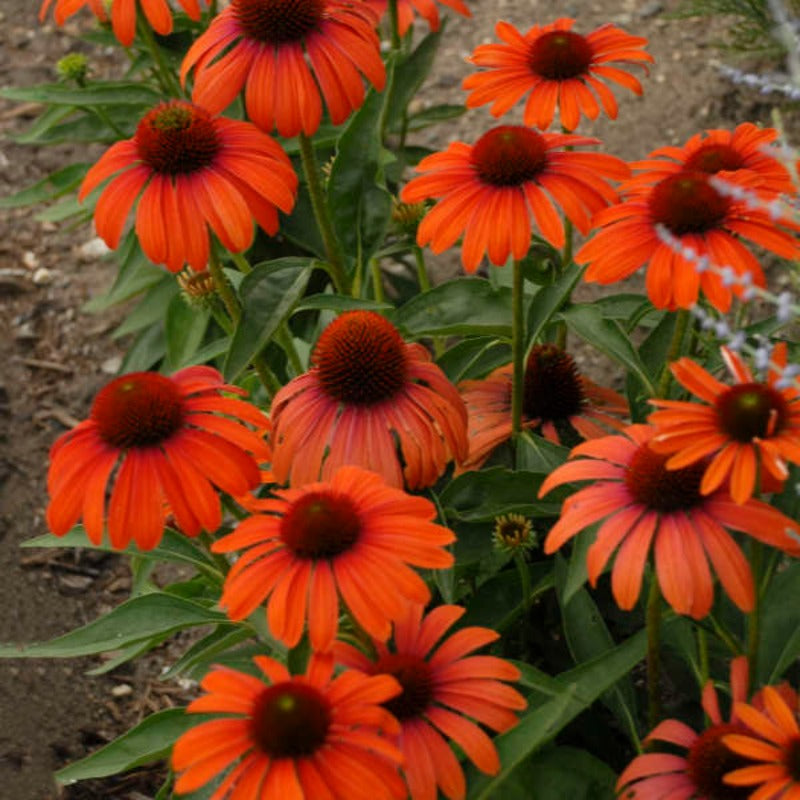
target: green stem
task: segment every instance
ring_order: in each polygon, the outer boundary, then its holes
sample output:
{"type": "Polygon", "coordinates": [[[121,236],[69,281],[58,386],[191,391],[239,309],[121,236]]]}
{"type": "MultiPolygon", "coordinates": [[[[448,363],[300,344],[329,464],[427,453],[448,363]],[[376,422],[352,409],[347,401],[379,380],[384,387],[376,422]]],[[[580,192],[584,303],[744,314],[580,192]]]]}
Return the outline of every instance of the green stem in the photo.
{"type": "Polygon", "coordinates": [[[216,243],[212,240],[212,244],[209,257],[208,267],[214,281],[214,285],[217,292],[224,304],[229,317],[236,326],[241,318],[241,308],[237,297],[222,267],[220,258],[217,249],[216,243]]]}
{"type": "Polygon", "coordinates": [[[85,106],[78,106],[79,109],[87,113],[92,113],[100,120],[107,125],[122,139],[128,138],[128,134],[119,127],[108,115],[102,107],[96,106],[87,107],[85,106]]]}
{"type": "Polygon", "coordinates": [[[573,226],[571,220],[564,218],[565,242],[564,248],[562,254],[562,271],[567,269],[572,260],[573,250],[573,226]]]}
{"type": "Polygon", "coordinates": [[[156,76],[163,91],[170,96],[177,98],[182,97],[183,93],[178,79],[167,63],[151,29],[148,22],[137,16],[137,30],[144,41],[155,65],[156,76]]]}
{"type": "Polygon", "coordinates": [[[348,280],[345,271],[341,245],[335,233],[327,204],[312,140],[301,132],[298,138],[300,147],[301,159],[314,214],[322,237],[328,263],[328,270],[337,292],[341,294],[349,294],[348,280]]]}
{"type": "Polygon", "coordinates": [[[520,552],[516,552],[513,557],[516,566],[520,576],[522,603],[521,647],[523,654],[527,654],[527,627],[529,620],[529,616],[531,601],[531,594],[530,575],[524,555],[520,552]]]}
{"type": "Polygon", "coordinates": [[[700,664],[700,671],[699,680],[701,688],[708,681],[710,674],[708,643],[708,639],[706,631],[701,628],[697,628],[696,633],[700,664]]]}
{"type": "Polygon", "coordinates": [[[401,46],[401,38],[399,32],[399,25],[398,4],[397,0],[388,0],[388,4],[391,32],[391,47],[392,51],[398,51],[401,46]]]}
{"type": "Polygon", "coordinates": [[[685,309],[681,309],[677,313],[674,331],[665,362],[658,384],[656,397],[661,398],[666,398],[672,376],[670,368],[670,364],[678,358],[688,326],[690,316],[689,311],[685,309]]]}
{"type": "Polygon", "coordinates": [[[524,384],[525,323],[524,318],[524,280],[522,270],[522,261],[515,259],[513,263],[512,326],[512,354],[513,368],[512,399],[512,439],[516,440],[522,429],[522,408],[524,384]]]}
{"type": "Polygon", "coordinates": [[[650,730],[659,722],[661,715],[660,673],[661,669],[660,656],[661,622],[660,591],[657,578],[654,573],[651,577],[651,582],[646,611],[647,647],[647,659],[648,717],[650,730]]]}
{"type": "Polygon", "coordinates": [[[423,251],[418,245],[414,245],[413,250],[417,271],[417,278],[421,292],[425,292],[431,289],[431,284],[427,269],[426,263],[423,251]]]}
{"type": "Polygon", "coordinates": [[[298,352],[295,346],[293,337],[287,323],[278,326],[275,337],[287,355],[288,358],[295,375],[299,375],[304,372],[304,368],[298,352]]]}
{"type": "Polygon", "coordinates": [[[755,592],[753,610],[748,614],[747,633],[747,651],[749,666],[749,674],[755,678],[757,672],[758,652],[760,640],[761,604],[762,577],[764,548],[760,542],[751,539],[749,543],[750,556],[749,560],[755,583],[755,592]]]}
{"type": "Polygon", "coordinates": [[[381,270],[377,259],[371,259],[370,262],[374,299],[378,302],[385,302],[385,297],[381,270]]]}
{"type": "Polygon", "coordinates": [[[238,270],[244,274],[248,274],[252,271],[252,267],[246,257],[241,253],[229,252],[231,259],[238,270]]]}

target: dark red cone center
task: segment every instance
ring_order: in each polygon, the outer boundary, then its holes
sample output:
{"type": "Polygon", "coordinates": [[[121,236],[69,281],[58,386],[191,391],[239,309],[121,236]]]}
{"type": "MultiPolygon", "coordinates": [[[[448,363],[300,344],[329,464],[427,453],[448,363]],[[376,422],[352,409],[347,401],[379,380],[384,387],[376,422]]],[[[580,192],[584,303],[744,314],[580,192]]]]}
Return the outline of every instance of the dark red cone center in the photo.
{"type": "Polygon", "coordinates": [[[147,114],[139,123],[134,139],[141,160],[156,172],[170,175],[190,173],[206,167],[212,163],[220,147],[219,137],[212,116],[204,110],[187,102],[174,100],[161,104],[147,114]]]}
{"type": "Polygon", "coordinates": [[[625,484],[637,502],[652,510],[666,513],[690,509],[701,503],[700,485],[706,465],[702,462],[681,469],[669,470],[665,466],[669,456],[656,453],[645,444],[640,446],[625,474],[625,484]]]}
{"type": "Polygon", "coordinates": [[[719,193],[709,184],[707,174],[699,172],[682,172],[662,180],[654,187],[649,202],[651,215],[656,223],[663,224],[673,235],[681,235],[691,233],[701,233],[718,227],[727,214],[730,203],[728,199],[719,193]]]}
{"type": "Polygon", "coordinates": [[[374,669],[375,674],[390,674],[400,683],[403,691],[382,705],[400,721],[421,716],[430,705],[433,699],[433,687],[431,669],[425,660],[416,656],[397,654],[389,654],[379,659],[374,669]]]}
{"type": "Polygon", "coordinates": [[[523,412],[528,419],[539,419],[543,421],[565,420],[581,411],[585,401],[585,395],[576,364],[571,355],[555,345],[547,344],[534,346],[527,360],[524,379],[523,412]]]}
{"type": "Polygon", "coordinates": [[[480,137],[472,148],[471,163],[483,182],[496,186],[519,186],[532,179],[545,167],[547,161],[545,140],[540,134],[523,126],[499,126],[490,130],[480,137]]]}
{"type": "Polygon", "coordinates": [[[278,45],[291,42],[298,42],[318,27],[323,18],[327,0],[233,0],[232,6],[234,15],[241,25],[247,37],[261,42],[278,45]]]}
{"type": "Polygon", "coordinates": [[[331,716],[328,701],[316,688],[297,681],[289,681],[266,688],[256,701],[252,718],[254,738],[260,750],[273,758],[295,758],[312,755],[325,743],[331,722],[331,716]]]}
{"type": "Polygon", "coordinates": [[[759,383],[736,384],[717,398],[717,410],[722,428],[733,439],[740,442],[750,442],[755,438],[765,438],[773,435],[781,430],[788,415],[788,410],[786,402],[782,395],[770,386],[759,383]]]}
{"type": "Polygon", "coordinates": [[[324,330],[317,343],[312,360],[323,388],[329,396],[343,403],[368,406],[379,403],[394,396],[406,383],[407,363],[405,345],[396,328],[387,320],[375,312],[355,311],[343,314],[324,330]]]}
{"type": "Polygon", "coordinates": [[[742,727],[731,724],[718,724],[710,727],[700,735],[690,748],[687,755],[689,776],[697,788],[697,796],[713,800],[746,800],[750,795],[753,787],[739,787],[725,784],[723,780],[725,774],[753,763],[734,753],[725,746],[722,740],[722,736],[743,732],[742,727]]]}
{"type": "Polygon", "coordinates": [[[546,33],[538,37],[531,46],[529,57],[529,64],[533,72],[550,80],[565,80],[585,74],[592,60],[593,54],[591,46],[584,37],[571,31],[559,31],[546,33]]]}
{"type": "Polygon", "coordinates": [[[112,381],[97,394],[91,409],[90,416],[96,422],[100,436],[109,444],[120,449],[154,446],[166,440],[180,428],[184,419],[184,408],[182,398],[178,388],[172,380],[156,373],[138,372],[122,376],[112,381]]]}
{"type": "Polygon", "coordinates": [[[300,558],[315,559],[332,558],[348,550],[358,539],[361,528],[361,521],[355,506],[349,498],[340,494],[319,491],[306,494],[292,504],[281,520],[280,535],[283,542],[300,558]]]}
{"type": "Polygon", "coordinates": [[[720,171],[732,171],[740,169],[744,166],[741,154],[734,148],[729,145],[713,143],[703,145],[688,158],[684,166],[685,170],[714,174],[720,171]]]}

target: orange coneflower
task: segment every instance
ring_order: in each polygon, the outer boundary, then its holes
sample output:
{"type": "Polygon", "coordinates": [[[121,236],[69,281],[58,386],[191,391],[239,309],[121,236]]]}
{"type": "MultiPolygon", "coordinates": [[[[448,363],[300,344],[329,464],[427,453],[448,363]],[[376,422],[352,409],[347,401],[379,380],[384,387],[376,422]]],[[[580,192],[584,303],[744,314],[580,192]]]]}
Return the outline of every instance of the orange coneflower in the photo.
{"type": "Polygon", "coordinates": [[[287,155],[273,139],[248,123],[210,115],[207,111],[184,101],[176,100],[160,104],[142,119],[133,138],[115,143],[88,172],[79,192],[81,201],[108,177],[115,176],[101,194],[96,204],[94,217],[97,233],[112,249],[117,247],[129,211],[138,198],[135,228],[143,251],[153,263],[165,264],[172,272],[179,272],[187,262],[196,272],[205,270],[209,256],[209,227],[229,251],[239,252],[249,247],[254,237],[253,217],[269,235],[278,231],[278,208],[288,214],[293,207],[298,180],[287,155]]]}
{"type": "Polygon", "coordinates": [[[526,700],[503,681],[518,681],[520,673],[516,667],[497,657],[469,654],[499,638],[499,634],[484,627],[465,627],[444,639],[446,633],[464,613],[465,609],[452,605],[443,605],[435,608],[423,618],[423,606],[410,606],[402,619],[395,623],[392,648],[374,640],[375,658],[371,659],[352,646],[341,642],[334,644],[334,656],[343,664],[371,675],[391,675],[401,684],[402,693],[383,704],[401,723],[399,746],[405,757],[404,771],[409,789],[410,800],[436,800],[438,789],[450,800],[463,800],[466,790],[464,773],[446,739],[452,739],[481,771],[495,775],[501,767],[495,747],[479,724],[498,732],[506,731],[517,723],[515,712],[526,708],[526,700]]]}
{"type": "Polygon", "coordinates": [[[260,503],[269,514],[254,515],[240,523],[235,532],[213,543],[213,552],[245,551],[227,575],[220,604],[234,620],[244,619],[268,598],[267,619],[273,635],[291,647],[301,639],[307,618],[311,646],[319,652],[329,649],[337,632],[340,597],[356,621],[372,636],[385,640],[390,635],[390,621],[399,617],[409,602],[428,602],[430,595],[424,580],[408,565],[430,568],[445,568],[453,564],[453,556],[443,548],[455,539],[453,532],[432,522],[437,513],[432,502],[385,485],[379,475],[352,466],[339,469],[327,483],[308,483],[301,488],[275,492],[277,498],[260,503]]]}
{"type": "Polygon", "coordinates": [[[464,233],[461,257],[466,272],[475,272],[486,250],[492,263],[502,266],[511,254],[516,259],[524,258],[531,244],[531,214],[541,235],[556,248],[564,247],[565,236],[563,223],[553,204],[553,199],[583,234],[589,232],[591,215],[617,200],[617,195],[605,179],[626,179],[630,173],[624,161],[610,155],[557,149],[599,143],[596,139],[563,134],[539,133],[523,126],[497,126],[486,133],[472,146],[459,142],[451,143],[446,151],[428,156],[419,163],[417,170],[426,174],[412,179],[401,191],[402,202],[415,203],[432,197],[440,200],[419,225],[417,241],[421,246],[430,243],[434,253],[439,253],[451,246],[464,233]]]}
{"type": "Polygon", "coordinates": [[[292,676],[282,664],[266,656],[256,656],[253,661],[268,681],[230,668],[216,667],[200,682],[206,693],[189,704],[188,713],[219,713],[227,716],[204,722],[184,733],[175,743],[172,755],[172,767],[178,775],[174,788],[178,795],[194,791],[233,766],[213,794],[214,800],[388,800],[403,800],[407,793],[398,769],[403,757],[390,738],[398,732],[397,722],[380,704],[389,702],[399,689],[397,682],[387,675],[370,677],[349,670],[333,678],[333,659],[313,656],[304,675],[292,676]]]}
{"type": "MultiPolygon", "coordinates": [[[[107,23],[109,6],[110,10],[112,29],[117,40],[126,47],[130,47],[135,37],[137,13],[137,6],[141,6],[148,24],[160,35],[169,35],[173,29],[173,20],[169,5],[165,0],[108,0],[43,0],[39,14],[39,22],[43,21],[54,1],[54,18],[57,25],[61,25],[83,7],[88,7],[99,21],[107,23]]],[[[198,0],[179,0],[180,5],[189,17],[196,21],[200,19],[201,12],[198,0]]]]}
{"type": "Polygon", "coordinates": [[[207,366],[188,367],[170,377],[150,372],[137,372],[120,376],[101,389],[94,400],[89,418],[61,436],[51,448],[48,487],[51,497],[47,512],[48,527],[55,535],[64,535],[81,519],[92,543],[101,544],[106,518],[111,546],[123,549],[133,538],[143,551],[155,547],[161,539],[167,514],[172,512],[181,531],[193,537],[203,529],[214,532],[221,524],[220,503],[214,485],[232,495],[242,495],[259,485],[258,461],[269,461],[270,451],[264,440],[243,423],[264,431],[270,421],[255,407],[241,400],[226,397],[223,393],[245,394],[240,388],[224,384],[219,372],[207,366]]]}
{"type": "Polygon", "coordinates": [[[354,464],[381,474],[389,485],[415,489],[433,485],[451,460],[463,461],[468,451],[466,409],[457,391],[421,344],[406,344],[390,322],[375,312],[355,311],[343,314],[323,331],[312,354],[312,368],[283,387],[275,396],[272,407],[274,453],[273,470],[277,481],[298,485],[328,477],[342,464],[354,464]]]}
{"type": "Polygon", "coordinates": [[[185,81],[189,70],[196,69],[192,99],[216,113],[225,109],[244,87],[247,116],[266,133],[276,129],[282,136],[313,135],[319,126],[322,115],[322,94],[333,124],[340,124],[363,103],[365,92],[360,72],[380,91],[385,85],[385,68],[380,56],[380,43],[375,30],[379,18],[366,2],[348,0],[232,0],[190,48],[181,66],[181,80],[185,81]]]}
{"type": "Polygon", "coordinates": [[[746,657],[742,656],[731,661],[730,672],[731,699],[734,706],[726,723],[721,713],[718,696],[711,679],[705,684],[702,694],[702,708],[711,723],[699,734],[683,722],[673,719],[663,721],[644,739],[645,744],[657,741],[665,742],[686,752],[682,755],[650,752],[636,757],[621,774],[617,783],[618,796],[627,800],[745,800],[750,795],[747,790],[731,786],[724,782],[724,775],[747,762],[731,751],[723,741],[727,735],[748,730],[735,712],[735,704],[747,700],[748,684],[748,665],[746,657]]]}
{"type": "Polygon", "coordinates": [[[760,128],[749,122],[740,124],[734,131],[714,129],[692,136],[682,147],[670,146],[657,149],[646,159],[631,163],[632,169],[645,171],[632,179],[623,188],[633,187],[642,184],[648,185],[671,176],[681,171],[694,171],[709,174],[747,170],[753,180],[755,190],[762,194],[776,195],[795,193],[795,188],[789,171],[777,158],[769,154],[768,148],[780,135],[775,128],[760,128]]]}
{"type": "Polygon", "coordinates": [[[729,790],[742,792],[742,796],[759,800],[797,800],[800,796],[800,770],[797,765],[800,758],[800,728],[797,717],[797,707],[790,693],[782,692],[780,687],[767,686],[760,691],[761,704],[738,702],[734,705],[734,711],[749,730],[742,732],[732,732],[723,738],[723,743],[738,756],[746,760],[746,765],[728,772],[723,780],[729,790]]]}
{"type": "Polygon", "coordinates": [[[547,129],[551,124],[558,106],[562,127],[570,132],[578,126],[581,112],[590,119],[598,118],[601,105],[610,118],[616,119],[618,108],[614,95],[602,80],[610,81],[641,95],[643,90],[638,78],[612,64],[641,64],[654,60],[644,49],[648,39],[631,35],[609,23],[584,36],[571,30],[575,20],[562,17],[551,24],[533,26],[524,35],[512,25],[503,21],[497,23],[495,33],[506,44],[486,44],[478,46],[468,60],[487,71],[468,76],[462,83],[464,90],[472,90],[465,103],[470,109],[492,102],[491,113],[500,117],[529,92],[523,118],[526,125],[547,129]]]}
{"type": "Polygon", "coordinates": [[[800,393],[793,385],[778,389],[779,371],[788,363],[786,342],[775,344],[766,382],[757,382],[740,356],[726,347],[721,348],[724,361],[737,382],[732,386],[724,385],[691,359],[683,358],[669,366],[678,382],[704,402],[700,403],[655,399],[650,402],[661,409],[650,415],[649,420],[657,429],[652,444],[653,449],[671,456],[666,465],[668,469],[685,467],[713,455],[705,470],[700,488],[701,494],[708,494],[727,482],[732,497],[738,503],[745,503],[756,490],[756,479],[760,476],[762,492],[765,479],[780,483],[788,477],[787,461],[800,464],[800,393]]]}
{"type": "Polygon", "coordinates": [[[704,468],[702,463],[670,471],[666,467],[667,456],[660,455],[648,446],[656,430],[648,425],[631,425],[622,434],[588,441],[574,448],[570,457],[587,456],[564,464],[549,475],[541,486],[540,497],[559,485],[579,480],[591,480],[594,484],[571,495],[563,505],[561,516],[545,540],[545,552],[552,553],[588,526],[603,520],[587,556],[588,576],[594,586],[613,552],[618,549],[611,577],[612,592],[619,607],[629,611],[637,602],[648,554],[653,544],[656,575],[663,595],[676,612],[699,619],[707,615],[713,603],[713,585],[708,563],[710,559],[725,592],[742,611],[751,611],[754,601],[754,586],[750,566],[726,528],[747,533],[755,539],[798,556],[798,523],[757,499],[738,506],[723,489],[704,496],[699,492],[704,468]]]}
{"type": "MultiPolygon", "coordinates": [[[[617,392],[599,386],[580,374],[571,355],[555,345],[545,344],[532,347],[525,366],[522,414],[522,423],[525,428],[541,428],[542,435],[559,444],[567,425],[586,439],[609,435],[608,427],[621,430],[624,426],[617,417],[628,413],[627,403],[617,392]]],[[[511,436],[511,410],[512,366],[508,365],[495,369],[486,379],[464,381],[459,386],[468,411],[470,451],[461,469],[478,469],[495,448],[511,436]]]]}
{"type": "MultiPolygon", "coordinates": [[[[440,26],[440,17],[436,3],[439,2],[446,6],[467,17],[471,17],[471,12],[462,0],[397,0],[398,26],[399,35],[404,36],[414,21],[414,15],[415,11],[427,21],[431,31],[438,31],[440,26]]],[[[378,15],[382,17],[385,13],[388,5],[387,0],[364,0],[367,4],[373,7],[378,15]]]]}
{"type": "MultiPolygon", "coordinates": [[[[649,298],[657,308],[689,308],[696,303],[701,289],[714,307],[724,313],[730,308],[733,291],[741,295],[742,285],[728,286],[718,271],[727,266],[736,275],[746,274],[754,285],[765,286],[765,276],[758,261],[739,239],[743,237],[785,258],[800,258],[800,245],[795,236],[782,229],[765,209],[748,207],[744,200],[724,195],[711,185],[712,176],[702,171],[680,171],[665,178],[654,177],[655,183],[641,182],[642,176],[637,177],[637,186],[623,203],[598,211],[592,223],[601,229],[578,252],[575,258],[578,263],[590,262],[584,277],[587,282],[609,284],[627,278],[647,263],[646,287],[649,298]],[[699,270],[697,262],[704,258],[718,269],[699,270]]],[[[758,180],[748,170],[726,173],[726,180],[739,187],[758,189],[758,180]]],[[[793,230],[800,230],[800,224],[781,219],[781,224],[793,230]]]]}

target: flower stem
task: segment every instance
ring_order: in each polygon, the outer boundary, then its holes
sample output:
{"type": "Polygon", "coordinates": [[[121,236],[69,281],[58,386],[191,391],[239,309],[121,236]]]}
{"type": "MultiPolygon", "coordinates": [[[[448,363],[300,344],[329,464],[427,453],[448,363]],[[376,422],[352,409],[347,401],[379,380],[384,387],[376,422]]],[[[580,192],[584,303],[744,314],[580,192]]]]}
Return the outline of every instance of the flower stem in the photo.
{"type": "Polygon", "coordinates": [[[674,331],[657,388],[657,398],[666,398],[672,376],[669,365],[678,358],[688,326],[690,316],[689,311],[685,309],[681,309],[677,313],[674,331]]]}
{"type": "Polygon", "coordinates": [[[399,25],[398,4],[397,0],[388,0],[388,4],[391,32],[391,47],[392,51],[398,51],[401,46],[401,38],[399,32],[399,25]]]}
{"type": "Polygon", "coordinates": [[[512,395],[512,439],[516,440],[522,429],[522,409],[524,382],[525,325],[524,316],[524,280],[522,270],[522,261],[514,259],[513,266],[512,315],[512,350],[513,372],[512,395]]]}
{"type": "Polygon", "coordinates": [[[573,224],[568,218],[564,218],[565,243],[561,258],[562,260],[562,271],[567,269],[572,260],[573,250],[573,224]]]}
{"type": "Polygon", "coordinates": [[[293,337],[288,325],[285,323],[278,327],[276,334],[276,339],[286,354],[293,371],[297,375],[303,374],[304,370],[303,365],[298,352],[295,346],[293,337]]]}
{"type": "Polygon", "coordinates": [[[252,271],[252,267],[244,255],[240,253],[229,252],[232,261],[239,271],[244,274],[248,274],[252,271]]]}
{"type": "Polygon", "coordinates": [[[521,638],[521,648],[524,656],[527,654],[527,642],[528,634],[527,629],[531,599],[530,573],[524,555],[520,552],[516,552],[513,557],[520,577],[521,592],[522,600],[521,606],[522,610],[522,625],[520,630],[521,638]]]}
{"type": "Polygon", "coordinates": [[[421,292],[425,292],[431,289],[431,284],[426,265],[424,254],[422,250],[418,245],[414,245],[413,250],[417,271],[417,278],[421,292]]]}
{"type": "Polygon", "coordinates": [[[661,618],[660,591],[657,578],[654,573],[651,578],[651,583],[647,602],[646,615],[647,643],[647,659],[648,717],[650,730],[660,721],[661,712],[660,679],[661,666],[660,659],[661,618]]]}
{"type": "Polygon", "coordinates": [[[384,302],[385,296],[383,285],[382,275],[379,264],[377,259],[370,259],[370,266],[372,278],[373,291],[374,299],[378,302],[384,302]]]}
{"type": "Polygon", "coordinates": [[[178,98],[183,97],[183,92],[176,76],[165,60],[164,55],[156,40],[150,25],[139,16],[137,20],[137,26],[138,32],[145,43],[155,65],[155,72],[160,85],[165,94],[178,98]]]}
{"type": "Polygon", "coordinates": [[[760,640],[761,605],[763,559],[764,549],[761,543],[751,539],[749,543],[749,559],[755,583],[754,603],[753,608],[748,616],[747,629],[747,651],[750,676],[755,679],[758,663],[758,652],[760,640]]]}
{"type": "Polygon", "coordinates": [[[298,139],[300,146],[301,159],[314,214],[322,237],[328,263],[328,270],[337,292],[341,294],[348,294],[349,289],[340,242],[335,234],[324,192],[312,140],[303,133],[300,133],[298,139]]]}

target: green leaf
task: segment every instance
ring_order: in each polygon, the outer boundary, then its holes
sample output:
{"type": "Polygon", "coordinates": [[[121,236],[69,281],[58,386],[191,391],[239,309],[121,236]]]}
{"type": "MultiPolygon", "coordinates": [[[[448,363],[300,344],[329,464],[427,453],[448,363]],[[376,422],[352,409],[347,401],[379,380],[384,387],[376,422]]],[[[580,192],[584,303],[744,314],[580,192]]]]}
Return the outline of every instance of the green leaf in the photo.
{"type": "Polygon", "coordinates": [[[524,431],[518,440],[523,444],[519,449],[518,458],[518,468],[534,472],[548,474],[566,462],[570,449],[528,431],[524,431]]]}
{"type": "Polygon", "coordinates": [[[81,215],[88,220],[91,215],[91,211],[78,201],[76,197],[69,197],[36,214],[35,219],[42,222],[59,222],[76,216],[81,215]]]}
{"type": "Polygon", "coordinates": [[[544,703],[533,702],[517,726],[495,739],[503,769],[497,776],[486,776],[470,764],[467,770],[468,800],[495,800],[504,784],[515,768],[557,735],[563,728],[624,676],[644,657],[646,646],[646,631],[640,632],[601,656],[559,676],[542,681],[542,672],[526,664],[516,663],[522,672],[521,685],[529,686],[552,698],[544,703]]]}
{"type": "Polygon", "coordinates": [[[87,112],[76,116],[70,116],[75,110],[68,106],[52,106],[34,124],[30,129],[18,136],[14,137],[17,142],[24,144],[52,145],[62,143],[101,143],[110,144],[126,136],[131,136],[135,131],[136,118],[131,113],[130,105],[117,108],[109,108],[104,111],[105,120],[94,113],[87,112]]]}
{"type": "Polygon", "coordinates": [[[151,370],[166,356],[166,341],[163,326],[151,326],[143,330],[137,335],[132,345],[129,346],[120,369],[120,373],[151,370]]]}
{"type": "Polygon", "coordinates": [[[55,774],[56,779],[63,785],[94,778],[101,778],[127,771],[139,766],[157,761],[166,757],[177,739],[188,730],[211,718],[209,715],[187,714],[183,708],[169,708],[155,713],[115,740],[81,760],[67,766],[55,774]]]}
{"type": "Polygon", "coordinates": [[[125,550],[116,550],[107,544],[95,545],[90,542],[82,526],[77,526],[60,538],[48,533],[25,541],[20,546],[24,548],[83,548],[121,554],[135,555],[145,559],[187,564],[203,569],[216,568],[215,564],[201,547],[195,544],[194,540],[172,529],[165,529],[161,541],[157,547],[147,551],[140,551],[133,543],[125,550]]]}
{"type": "Polygon", "coordinates": [[[47,642],[18,645],[0,645],[0,658],[30,658],[34,657],[67,658],[116,650],[138,641],[195,626],[219,623],[227,621],[225,614],[211,610],[197,603],[161,592],[154,592],[128,600],[105,615],[82,627],[47,642]]]}
{"type": "Polygon", "coordinates": [[[635,375],[650,394],[656,393],[648,370],[628,337],[617,322],[603,318],[599,309],[587,304],[578,304],[560,313],[570,329],[587,342],[619,363],[635,375]]]}
{"type": "Polygon", "coordinates": [[[370,91],[363,105],[351,118],[339,140],[328,184],[328,204],[335,233],[343,248],[346,257],[360,271],[383,243],[390,220],[392,199],[385,186],[383,166],[386,159],[381,142],[381,129],[386,98],[392,90],[392,71],[390,63],[387,76],[387,87],[384,92],[370,91]]]}
{"type": "Polygon", "coordinates": [[[774,575],[763,599],[762,608],[761,636],[757,662],[757,674],[753,679],[753,686],[760,686],[778,683],[785,671],[800,655],[800,563],[795,562],[774,575]]]}
{"type": "Polygon", "coordinates": [[[447,516],[469,521],[490,521],[502,514],[513,512],[531,516],[557,516],[560,505],[536,500],[536,491],[545,476],[531,472],[506,470],[500,466],[479,471],[466,472],[451,482],[440,495],[440,502],[447,516]]]}
{"type": "Polygon", "coordinates": [[[133,310],[112,334],[112,338],[116,339],[135,332],[152,325],[160,324],[165,317],[170,303],[179,292],[178,284],[172,275],[164,274],[159,282],[154,284],[149,288],[133,310]]]}
{"type": "Polygon", "coordinates": [[[568,301],[573,289],[582,276],[584,268],[571,263],[554,284],[539,289],[530,306],[527,321],[527,335],[529,344],[539,341],[542,334],[555,313],[568,301]]]}
{"type": "Polygon", "coordinates": [[[105,674],[112,671],[123,664],[133,660],[159,646],[171,636],[171,633],[164,634],[142,641],[133,643],[119,650],[117,655],[105,661],[99,666],[86,671],[86,674],[94,676],[105,674]]]}
{"type": "Polygon", "coordinates": [[[62,105],[83,107],[90,106],[154,106],[162,99],[159,93],[145,85],[137,82],[114,81],[114,82],[94,82],[84,87],[75,87],[60,83],[42,84],[29,87],[13,87],[0,89],[0,96],[13,101],[41,103],[48,105],[62,105]]]}
{"type": "Polygon", "coordinates": [[[384,311],[393,309],[392,304],[372,300],[356,298],[335,294],[317,294],[306,297],[295,306],[293,313],[311,310],[330,310],[338,312],[353,310],[365,310],[384,311]]]}
{"type": "Polygon", "coordinates": [[[511,338],[511,289],[504,287],[493,288],[488,280],[480,278],[458,278],[442,284],[413,298],[396,311],[393,317],[394,322],[410,337],[461,335],[489,335],[511,338]]]}
{"type": "Polygon", "coordinates": [[[194,362],[193,358],[204,338],[210,319],[210,311],[196,306],[190,305],[181,294],[176,294],[170,303],[166,313],[165,324],[166,352],[170,370],[174,371],[194,362]]]}
{"type": "MultiPolygon", "coordinates": [[[[403,115],[430,73],[440,44],[445,25],[441,25],[440,31],[428,33],[411,53],[399,60],[395,68],[390,100],[387,106],[386,117],[386,129],[397,133],[401,130],[403,115]]],[[[459,106],[462,112],[466,110],[463,106],[459,106]]]]}
{"type": "Polygon", "coordinates": [[[0,198],[0,208],[10,208],[21,207],[55,199],[71,191],[80,184],[90,165],[86,163],[77,163],[59,170],[28,187],[7,197],[0,198]]]}
{"type": "Polygon", "coordinates": [[[593,301],[593,305],[598,308],[604,318],[620,321],[628,327],[631,320],[641,319],[645,308],[655,314],[659,314],[648,300],[640,294],[632,293],[621,293],[599,298],[593,301]]]}
{"type": "Polygon", "coordinates": [[[503,791],[503,800],[531,800],[531,787],[535,787],[535,800],[613,800],[616,796],[614,789],[617,775],[609,766],[585,750],[565,746],[549,748],[528,759],[514,771],[503,791]]]}
{"type": "Polygon", "coordinates": [[[235,380],[272,337],[280,325],[284,323],[304,293],[313,265],[313,259],[288,257],[258,264],[243,279],[240,288],[242,303],[242,316],[235,332],[224,365],[224,375],[229,382],[235,380]]]}
{"type": "Polygon", "coordinates": [[[198,672],[204,672],[211,661],[216,661],[219,654],[224,653],[236,645],[253,638],[253,631],[247,627],[230,623],[217,626],[212,632],[195,643],[164,673],[160,676],[162,680],[168,680],[175,676],[188,673],[199,678],[198,672]]]}
{"type": "Polygon", "coordinates": [[[438,104],[423,109],[409,116],[407,131],[412,132],[419,131],[436,124],[446,121],[456,119],[464,115],[468,109],[464,105],[452,104],[438,104]]]}
{"type": "MultiPolygon", "coordinates": [[[[575,590],[567,600],[565,594],[568,572],[567,564],[561,556],[556,556],[556,585],[562,616],[562,625],[569,649],[576,663],[580,664],[602,655],[614,648],[614,642],[599,609],[586,589],[580,588],[575,590]]],[[[625,729],[635,731],[637,718],[636,699],[630,676],[620,677],[620,679],[609,693],[603,697],[603,701],[617,718],[625,729]]]]}
{"type": "Polygon", "coordinates": [[[452,383],[456,383],[465,379],[483,378],[490,372],[500,366],[510,363],[511,359],[511,351],[508,344],[491,336],[486,337],[469,337],[449,348],[440,356],[437,362],[452,383]]]}

